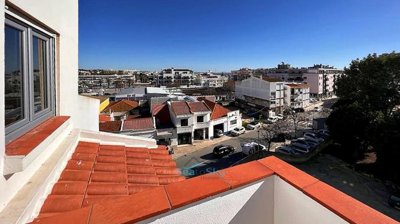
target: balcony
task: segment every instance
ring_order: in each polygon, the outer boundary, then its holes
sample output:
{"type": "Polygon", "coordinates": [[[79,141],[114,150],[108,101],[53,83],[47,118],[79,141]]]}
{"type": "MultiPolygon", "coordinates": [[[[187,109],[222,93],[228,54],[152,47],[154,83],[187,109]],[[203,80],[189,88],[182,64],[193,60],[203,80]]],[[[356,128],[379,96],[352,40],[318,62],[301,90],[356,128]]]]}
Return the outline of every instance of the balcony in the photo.
{"type": "Polygon", "coordinates": [[[191,126],[183,126],[177,127],[177,134],[184,133],[193,132],[193,125],[189,125],[191,126]]]}

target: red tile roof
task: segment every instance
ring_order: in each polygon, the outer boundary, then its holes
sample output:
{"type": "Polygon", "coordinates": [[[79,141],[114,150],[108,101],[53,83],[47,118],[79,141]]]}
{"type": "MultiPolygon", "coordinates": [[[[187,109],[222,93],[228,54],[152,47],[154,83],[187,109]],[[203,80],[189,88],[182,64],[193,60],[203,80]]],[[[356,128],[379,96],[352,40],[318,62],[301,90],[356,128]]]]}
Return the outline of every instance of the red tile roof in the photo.
{"type": "Polygon", "coordinates": [[[199,101],[200,102],[187,102],[187,103],[189,107],[191,112],[209,112],[210,110],[204,103],[199,101]]]}
{"type": "Polygon", "coordinates": [[[105,112],[110,112],[108,111],[115,112],[126,112],[134,109],[138,107],[139,105],[137,101],[127,100],[118,100],[120,101],[110,102],[110,104],[102,111],[105,112]]]}
{"type": "Polygon", "coordinates": [[[271,77],[264,77],[262,78],[264,81],[271,82],[284,82],[282,80],[277,78],[271,77]]]}
{"type": "Polygon", "coordinates": [[[175,114],[175,115],[179,116],[180,115],[184,115],[191,114],[190,110],[186,102],[184,101],[173,101],[172,103],[171,101],[171,106],[172,110],[175,114]]]}
{"type": "Polygon", "coordinates": [[[99,117],[99,122],[102,122],[111,121],[111,117],[107,115],[100,114],[99,117]]]}
{"type": "MultiPolygon", "coordinates": [[[[265,178],[272,175],[276,175],[283,179],[342,218],[351,223],[399,223],[394,220],[324,183],[318,180],[275,157],[271,156],[260,160],[236,166],[226,169],[178,182],[172,183],[164,187],[155,187],[130,196],[120,197],[110,201],[100,201],[88,206],[92,209],[83,208],[50,217],[38,218],[34,221],[41,224],[50,223],[62,223],[67,216],[69,220],[80,220],[81,222],[96,223],[132,223],[145,220],[149,218],[203,199],[265,178]]],[[[51,212],[60,212],[77,206],[77,202],[81,200],[81,197],[66,196],[65,199],[69,201],[62,206],[57,204],[53,201],[50,201],[56,209],[52,209],[51,212]]],[[[81,192],[80,186],[75,186],[71,191],[81,192]]],[[[82,174],[82,178],[86,180],[86,176],[82,174]]],[[[124,193],[124,188],[120,190],[124,193]]]]}
{"type": "Polygon", "coordinates": [[[122,130],[124,131],[131,130],[141,130],[154,129],[153,118],[151,117],[147,118],[138,118],[131,120],[126,120],[124,121],[122,130]]]}
{"type": "Polygon", "coordinates": [[[290,83],[292,84],[285,84],[288,86],[292,88],[309,88],[309,85],[305,84],[296,84],[290,83]]]}
{"type": "Polygon", "coordinates": [[[6,155],[10,156],[23,155],[27,155],[56,130],[70,118],[69,116],[57,116],[50,118],[29,131],[29,132],[10,142],[5,146],[5,151],[6,155]]]}
{"type": "MultiPolygon", "coordinates": [[[[167,184],[179,181],[184,180],[168,152],[164,146],[154,149],[108,145],[100,145],[96,143],[82,142],[80,141],[67,165],[42,207],[39,217],[45,217],[89,206],[102,201],[114,204],[118,198],[123,198],[133,194],[147,190],[154,189],[167,184]]],[[[157,200],[149,200],[153,203],[157,203],[157,200]]],[[[143,204],[138,204],[135,208],[143,204]]]]}
{"type": "Polygon", "coordinates": [[[99,125],[99,130],[105,132],[117,132],[121,131],[121,129],[122,121],[107,121],[105,122],[100,122],[99,125]]]}
{"type": "Polygon", "coordinates": [[[231,112],[230,110],[214,102],[208,100],[204,100],[204,101],[211,110],[211,120],[219,119],[219,118],[227,116],[228,113],[231,112]]]}

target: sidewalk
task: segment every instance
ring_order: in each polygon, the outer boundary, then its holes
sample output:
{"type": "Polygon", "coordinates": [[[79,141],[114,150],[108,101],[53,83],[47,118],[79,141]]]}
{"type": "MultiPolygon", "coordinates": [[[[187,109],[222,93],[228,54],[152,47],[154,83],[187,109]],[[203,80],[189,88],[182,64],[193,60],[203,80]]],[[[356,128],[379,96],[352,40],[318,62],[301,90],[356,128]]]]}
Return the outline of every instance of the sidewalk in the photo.
{"type": "Polygon", "coordinates": [[[172,154],[173,159],[177,159],[185,155],[199,150],[230,139],[233,137],[225,135],[218,138],[215,138],[211,140],[204,140],[194,141],[193,144],[188,145],[174,146],[173,145],[174,152],[173,156],[172,154]]]}

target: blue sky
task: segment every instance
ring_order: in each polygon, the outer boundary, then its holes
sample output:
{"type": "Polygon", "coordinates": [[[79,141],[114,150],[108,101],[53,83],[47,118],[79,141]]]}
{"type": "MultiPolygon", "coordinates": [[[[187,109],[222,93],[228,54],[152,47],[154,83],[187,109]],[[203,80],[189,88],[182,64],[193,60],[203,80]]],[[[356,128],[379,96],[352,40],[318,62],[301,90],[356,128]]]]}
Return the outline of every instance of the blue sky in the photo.
{"type": "Polygon", "coordinates": [[[79,60],[80,68],[100,68],[158,70],[169,67],[181,67],[190,68],[196,71],[228,71],[244,67],[256,68],[265,67],[273,67],[283,61],[298,67],[316,64],[329,64],[341,68],[348,65],[352,59],[361,58],[370,53],[381,53],[395,51],[400,51],[400,0],[394,0],[233,0],[80,0],[79,39],[79,60]]]}

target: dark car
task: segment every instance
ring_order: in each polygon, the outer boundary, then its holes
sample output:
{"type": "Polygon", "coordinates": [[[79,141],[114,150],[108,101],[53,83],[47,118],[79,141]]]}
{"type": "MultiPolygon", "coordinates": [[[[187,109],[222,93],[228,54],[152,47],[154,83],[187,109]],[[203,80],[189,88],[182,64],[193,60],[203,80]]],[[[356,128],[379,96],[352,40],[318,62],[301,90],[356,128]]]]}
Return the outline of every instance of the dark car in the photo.
{"type": "Polygon", "coordinates": [[[400,210],[400,194],[396,194],[398,195],[391,195],[388,201],[388,202],[390,206],[399,210],[400,210]]]}
{"type": "Polygon", "coordinates": [[[301,113],[306,111],[302,108],[296,108],[294,109],[295,113],[300,113],[301,111],[301,113]]]}
{"type": "Polygon", "coordinates": [[[213,150],[213,153],[214,157],[219,158],[221,158],[226,155],[233,153],[235,150],[236,149],[232,146],[228,145],[220,145],[216,146],[213,150]]]}

